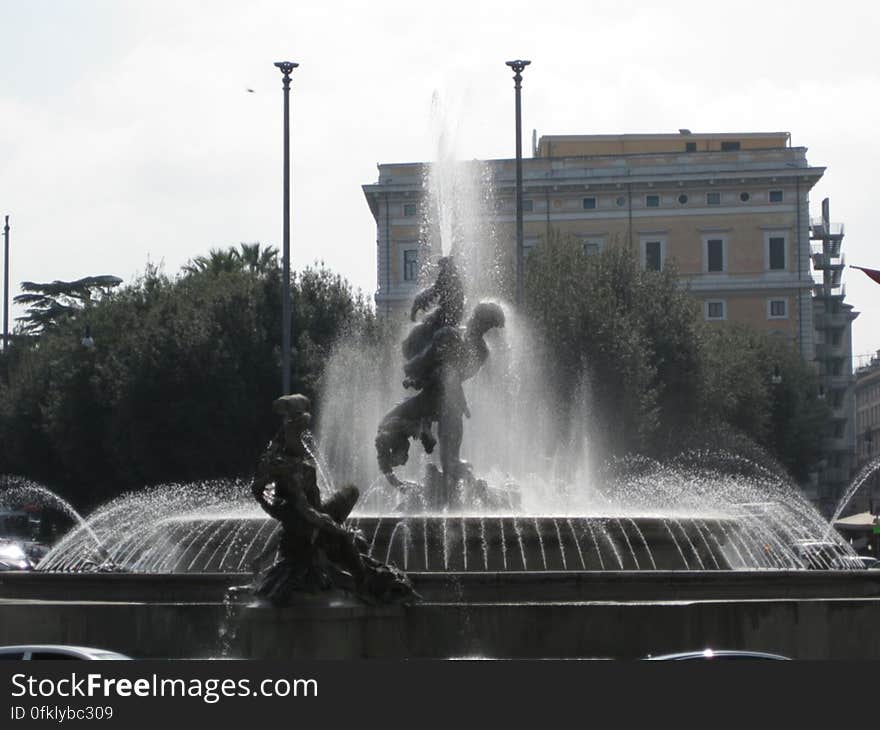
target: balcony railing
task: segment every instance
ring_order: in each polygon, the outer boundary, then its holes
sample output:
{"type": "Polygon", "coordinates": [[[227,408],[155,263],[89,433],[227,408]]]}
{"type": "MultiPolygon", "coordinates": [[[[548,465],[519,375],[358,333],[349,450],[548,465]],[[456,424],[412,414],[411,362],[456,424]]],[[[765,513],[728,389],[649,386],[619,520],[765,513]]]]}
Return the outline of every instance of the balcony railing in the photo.
{"type": "Polygon", "coordinates": [[[837,255],[825,254],[822,252],[813,252],[812,257],[814,269],[821,270],[829,269],[834,270],[842,270],[845,266],[845,257],[837,255]]]}
{"type": "Polygon", "coordinates": [[[851,315],[841,312],[836,313],[820,312],[815,315],[814,325],[818,329],[837,329],[846,327],[851,320],[851,315]]]}
{"type": "Polygon", "coordinates": [[[823,240],[811,240],[810,250],[812,255],[819,254],[826,254],[831,259],[839,258],[841,254],[841,250],[842,244],[840,240],[821,241],[823,240]]]}
{"type": "Polygon", "coordinates": [[[811,237],[815,239],[831,238],[834,239],[843,239],[845,228],[843,223],[837,223],[831,222],[826,229],[822,217],[814,218],[810,220],[811,237]]]}
{"type": "Polygon", "coordinates": [[[819,283],[814,287],[814,296],[818,298],[845,298],[846,294],[846,286],[842,284],[830,287],[827,292],[823,284],[819,283]]]}

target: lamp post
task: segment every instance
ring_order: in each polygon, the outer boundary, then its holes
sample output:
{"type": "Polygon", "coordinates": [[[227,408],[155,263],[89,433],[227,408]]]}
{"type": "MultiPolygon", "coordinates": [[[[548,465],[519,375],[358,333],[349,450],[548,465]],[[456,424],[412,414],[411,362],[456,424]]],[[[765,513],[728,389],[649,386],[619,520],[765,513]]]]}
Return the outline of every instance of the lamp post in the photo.
{"type": "Polygon", "coordinates": [[[514,60],[505,63],[514,70],[515,107],[516,161],[516,302],[519,307],[523,302],[524,273],[523,213],[522,165],[521,90],[522,72],[531,62],[527,60],[514,60]]]}
{"type": "Polygon", "coordinates": [[[9,327],[8,323],[9,311],[9,233],[10,229],[9,224],[9,215],[6,215],[4,229],[4,290],[3,313],[3,349],[5,353],[8,348],[9,340],[9,327]]]}
{"type": "Polygon", "coordinates": [[[282,394],[288,394],[290,390],[291,368],[290,354],[291,346],[291,312],[290,289],[290,165],[289,142],[289,107],[290,73],[300,64],[286,61],[273,64],[283,73],[284,120],[283,120],[283,240],[282,259],[283,263],[282,298],[282,394]]]}

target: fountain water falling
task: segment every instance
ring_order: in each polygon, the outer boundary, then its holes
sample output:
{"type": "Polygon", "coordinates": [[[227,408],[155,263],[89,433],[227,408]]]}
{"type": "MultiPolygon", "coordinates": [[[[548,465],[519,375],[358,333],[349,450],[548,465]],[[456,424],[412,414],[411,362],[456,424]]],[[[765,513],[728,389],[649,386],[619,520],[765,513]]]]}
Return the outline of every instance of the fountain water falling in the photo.
{"type": "MultiPolygon", "coordinates": [[[[344,483],[360,484],[362,496],[350,522],[363,533],[371,555],[410,571],[509,571],[787,569],[804,567],[791,547],[799,540],[826,537],[828,525],[790,482],[770,469],[735,456],[696,454],[665,465],[637,459],[597,480],[595,473],[602,456],[591,449],[590,397],[586,382],[564,405],[554,400],[539,339],[521,316],[503,301],[513,248],[511,199],[497,196],[492,164],[460,161],[455,132],[436,94],[431,109],[437,147],[435,162],[425,167],[420,242],[423,284],[432,279],[437,258],[452,254],[463,278],[468,310],[478,301],[497,301],[504,307],[506,326],[486,335],[490,356],[478,375],[463,385],[472,415],[466,422],[462,456],[473,463],[475,472],[495,488],[515,485],[521,497],[518,506],[501,510],[474,503],[457,510],[399,509],[402,494],[380,476],[373,444],[377,426],[390,405],[403,399],[400,347],[403,331],[383,341],[356,334],[337,343],[326,365],[318,405],[319,419],[315,435],[308,435],[304,444],[317,465],[322,495],[344,483]],[[703,466],[728,463],[730,469],[703,466]]],[[[158,487],[118,498],[100,509],[52,550],[40,567],[45,570],[84,570],[93,564],[94,543],[104,544],[118,568],[138,572],[245,572],[274,548],[278,528],[251,501],[248,483],[230,480],[158,487]]],[[[414,444],[402,478],[418,483],[432,459],[414,444]]],[[[843,555],[853,552],[842,539],[833,537],[843,555]]]]}

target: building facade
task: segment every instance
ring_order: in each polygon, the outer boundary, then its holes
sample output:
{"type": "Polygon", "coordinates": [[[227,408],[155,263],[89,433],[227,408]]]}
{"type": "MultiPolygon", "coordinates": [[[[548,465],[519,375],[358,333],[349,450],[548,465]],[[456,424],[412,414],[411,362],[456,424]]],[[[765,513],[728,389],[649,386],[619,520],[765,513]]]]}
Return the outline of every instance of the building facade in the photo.
{"type": "MultiPolygon", "coordinates": [[[[857,467],[861,468],[880,457],[880,350],[870,363],[857,371],[855,388],[857,467]]],[[[875,515],[880,513],[880,474],[874,474],[854,497],[853,511],[870,511],[875,515]]]]}
{"type": "MultiPolygon", "coordinates": [[[[616,241],[632,247],[646,268],[661,268],[672,259],[693,293],[702,303],[706,320],[744,322],[780,333],[797,344],[806,358],[813,359],[814,345],[809,205],[809,192],[825,170],[808,165],[805,148],[790,147],[788,133],[544,136],[536,146],[534,157],[523,160],[524,196],[524,244],[527,251],[552,229],[575,236],[587,251],[598,251],[616,241]]],[[[363,187],[377,224],[377,310],[385,314],[402,309],[417,285],[420,260],[426,250],[420,244],[425,164],[380,164],[378,182],[363,187]]],[[[499,236],[515,237],[515,160],[487,160],[495,193],[494,222],[499,236]]]]}
{"type": "MultiPolygon", "coordinates": [[[[702,305],[703,318],[712,323],[740,322],[791,340],[807,361],[816,361],[836,419],[828,444],[834,451],[812,495],[827,510],[851,470],[855,438],[850,326],[856,315],[844,301],[840,279],[842,231],[810,222],[809,194],[826,169],[809,165],[804,147],[792,147],[789,133],[697,134],[682,129],[678,134],[544,136],[533,144],[533,156],[523,160],[524,247],[527,252],[553,230],[570,235],[588,252],[597,252],[610,245],[630,246],[644,268],[661,270],[673,260],[679,274],[702,305]],[[814,283],[813,269],[822,275],[822,284],[814,283]]],[[[428,167],[423,164],[380,164],[378,181],[363,188],[377,225],[377,311],[388,316],[404,309],[418,284],[420,262],[429,252],[420,240],[423,206],[430,205],[424,183],[428,167]]],[[[489,214],[498,236],[509,239],[512,259],[515,246],[515,159],[486,160],[495,198],[489,214]]]]}

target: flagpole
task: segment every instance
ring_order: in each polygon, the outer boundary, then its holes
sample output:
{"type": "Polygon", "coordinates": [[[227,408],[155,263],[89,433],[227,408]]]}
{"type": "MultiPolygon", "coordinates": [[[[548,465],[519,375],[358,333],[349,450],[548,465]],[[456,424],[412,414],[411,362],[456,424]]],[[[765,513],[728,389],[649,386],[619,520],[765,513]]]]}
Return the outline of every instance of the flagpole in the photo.
{"type": "Polygon", "coordinates": [[[861,271],[874,281],[880,285],[880,270],[871,269],[852,265],[849,265],[850,268],[853,268],[861,271]]]}

